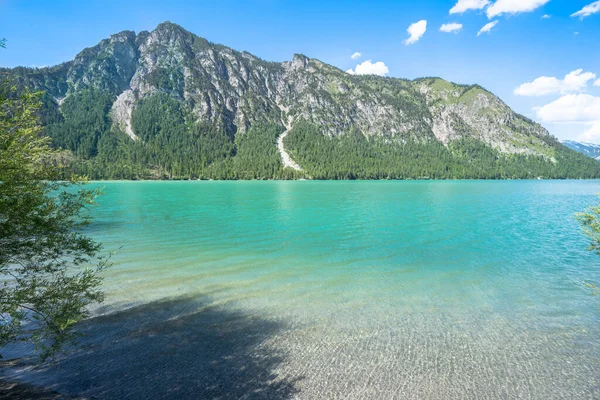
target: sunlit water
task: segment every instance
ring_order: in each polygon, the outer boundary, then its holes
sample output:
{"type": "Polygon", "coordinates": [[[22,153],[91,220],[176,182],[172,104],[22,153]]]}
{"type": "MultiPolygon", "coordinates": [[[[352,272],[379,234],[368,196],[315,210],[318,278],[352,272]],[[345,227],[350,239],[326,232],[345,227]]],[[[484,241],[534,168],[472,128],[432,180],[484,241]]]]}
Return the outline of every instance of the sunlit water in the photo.
{"type": "Polygon", "coordinates": [[[600,191],[599,181],[439,182],[109,182],[93,213],[95,221],[88,231],[114,253],[114,267],[106,273],[107,301],[94,312],[100,316],[82,325],[82,346],[52,368],[12,368],[12,376],[52,386],[63,393],[107,398],[403,398],[461,399],[532,398],[600,398],[600,299],[585,283],[600,283],[600,257],[586,251],[587,244],[573,215],[596,201],[594,194],[600,191]]]}

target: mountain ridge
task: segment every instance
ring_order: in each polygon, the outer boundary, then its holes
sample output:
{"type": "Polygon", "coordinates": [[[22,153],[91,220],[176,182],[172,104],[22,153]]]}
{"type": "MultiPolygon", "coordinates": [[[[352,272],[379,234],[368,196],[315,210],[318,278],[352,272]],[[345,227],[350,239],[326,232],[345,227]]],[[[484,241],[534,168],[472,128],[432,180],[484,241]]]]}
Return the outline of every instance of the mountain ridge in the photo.
{"type": "Polygon", "coordinates": [[[579,141],[569,140],[561,140],[561,143],[565,146],[578,152],[586,155],[599,161],[600,161],[600,144],[579,141]]]}
{"type": "MultiPolygon", "coordinates": [[[[241,52],[199,37],[170,22],[163,22],[150,32],[121,31],[78,53],[73,60],[51,67],[35,69],[22,68],[0,69],[0,75],[18,82],[20,86],[45,91],[44,112],[48,134],[56,145],[74,153],[80,159],[89,160],[102,154],[99,144],[111,133],[110,141],[132,147],[123,139],[149,147],[154,140],[169,143],[169,137],[203,152],[208,147],[190,140],[190,132],[209,127],[230,138],[231,145],[211,136],[210,141],[217,140],[224,157],[206,156],[201,169],[218,160],[235,157],[239,140],[249,131],[270,131],[259,127],[277,126],[281,134],[287,130],[291,136],[281,140],[282,146],[296,137],[295,125],[306,123],[318,127],[319,133],[336,142],[348,137],[363,138],[368,141],[382,141],[393,147],[417,144],[451,149],[455,143],[470,141],[499,153],[501,157],[521,156],[539,158],[550,165],[558,165],[560,157],[576,158],[540,125],[513,111],[498,97],[478,85],[459,85],[437,78],[404,79],[387,77],[350,75],[338,68],[297,53],[291,61],[278,62],[265,61],[247,52],[241,52]],[[157,120],[150,124],[141,124],[140,114],[151,120],[157,119],[145,107],[161,114],[165,108],[175,112],[169,122],[179,127],[177,132],[170,132],[157,120]],[[90,108],[96,107],[97,132],[91,134],[83,128],[93,118],[76,103],[87,103],[90,108]]],[[[289,153],[301,171],[303,154],[292,148],[289,153]]],[[[151,154],[145,169],[163,168],[151,154]]],[[[272,170],[289,166],[284,156],[278,167],[270,164],[272,170]]],[[[388,177],[403,178],[403,173],[395,172],[388,177]]],[[[174,155],[169,155],[170,169],[174,155]]],[[[194,172],[190,177],[204,176],[194,172]]],[[[277,135],[273,145],[277,151],[277,135]]]]}

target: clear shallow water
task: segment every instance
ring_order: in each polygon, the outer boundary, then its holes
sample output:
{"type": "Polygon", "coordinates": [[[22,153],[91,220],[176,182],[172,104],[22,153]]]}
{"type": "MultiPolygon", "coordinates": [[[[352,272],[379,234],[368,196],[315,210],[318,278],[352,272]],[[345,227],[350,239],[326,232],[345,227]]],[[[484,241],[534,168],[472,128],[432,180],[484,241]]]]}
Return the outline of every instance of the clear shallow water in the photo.
{"type": "Polygon", "coordinates": [[[51,369],[24,367],[9,372],[23,379],[50,385],[67,394],[115,398],[419,398],[600,398],[600,296],[591,295],[584,282],[600,282],[600,257],[589,253],[573,215],[595,201],[600,181],[519,181],[515,182],[109,182],[93,213],[96,221],[88,231],[113,252],[115,265],[106,275],[107,302],[94,312],[100,316],[83,324],[83,347],[51,369]]]}

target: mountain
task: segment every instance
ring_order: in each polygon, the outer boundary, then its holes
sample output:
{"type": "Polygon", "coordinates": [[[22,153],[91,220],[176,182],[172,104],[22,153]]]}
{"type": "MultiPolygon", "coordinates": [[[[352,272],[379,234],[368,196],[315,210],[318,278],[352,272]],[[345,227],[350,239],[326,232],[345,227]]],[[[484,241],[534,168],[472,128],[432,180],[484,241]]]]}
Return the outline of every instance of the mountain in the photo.
{"type": "Polygon", "coordinates": [[[567,147],[578,152],[600,161],[600,145],[596,144],[566,140],[560,142],[567,147]]]}
{"type": "Polygon", "coordinates": [[[370,76],[357,76],[303,55],[295,55],[290,62],[268,62],[250,54],[209,42],[172,23],[164,22],[151,32],[121,32],[78,54],[74,60],[52,67],[0,69],[0,78],[13,80],[21,88],[44,91],[41,118],[54,146],[61,148],[72,158],[71,170],[95,178],[234,179],[305,178],[324,179],[501,178],[600,178],[600,165],[563,146],[540,125],[514,112],[496,96],[477,85],[458,85],[436,77],[410,80],[370,76]]]}

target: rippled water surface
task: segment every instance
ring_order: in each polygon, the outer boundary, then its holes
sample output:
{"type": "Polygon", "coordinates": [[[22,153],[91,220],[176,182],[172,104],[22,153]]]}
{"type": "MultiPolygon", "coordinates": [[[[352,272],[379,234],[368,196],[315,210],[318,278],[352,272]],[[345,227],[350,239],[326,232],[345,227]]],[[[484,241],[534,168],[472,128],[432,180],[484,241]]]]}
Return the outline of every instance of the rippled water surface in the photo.
{"type": "Polygon", "coordinates": [[[106,275],[107,302],[83,326],[83,345],[54,368],[20,368],[19,377],[52,386],[65,394],[110,398],[375,398],[489,399],[506,398],[600,398],[600,296],[594,296],[586,282],[600,282],[600,257],[586,251],[586,243],[572,214],[597,201],[594,194],[600,191],[599,181],[471,182],[115,182],[105,183],[105,194],[93,210],[95,221],[88,231],[113,252],[115,265],[106,275]]]}

